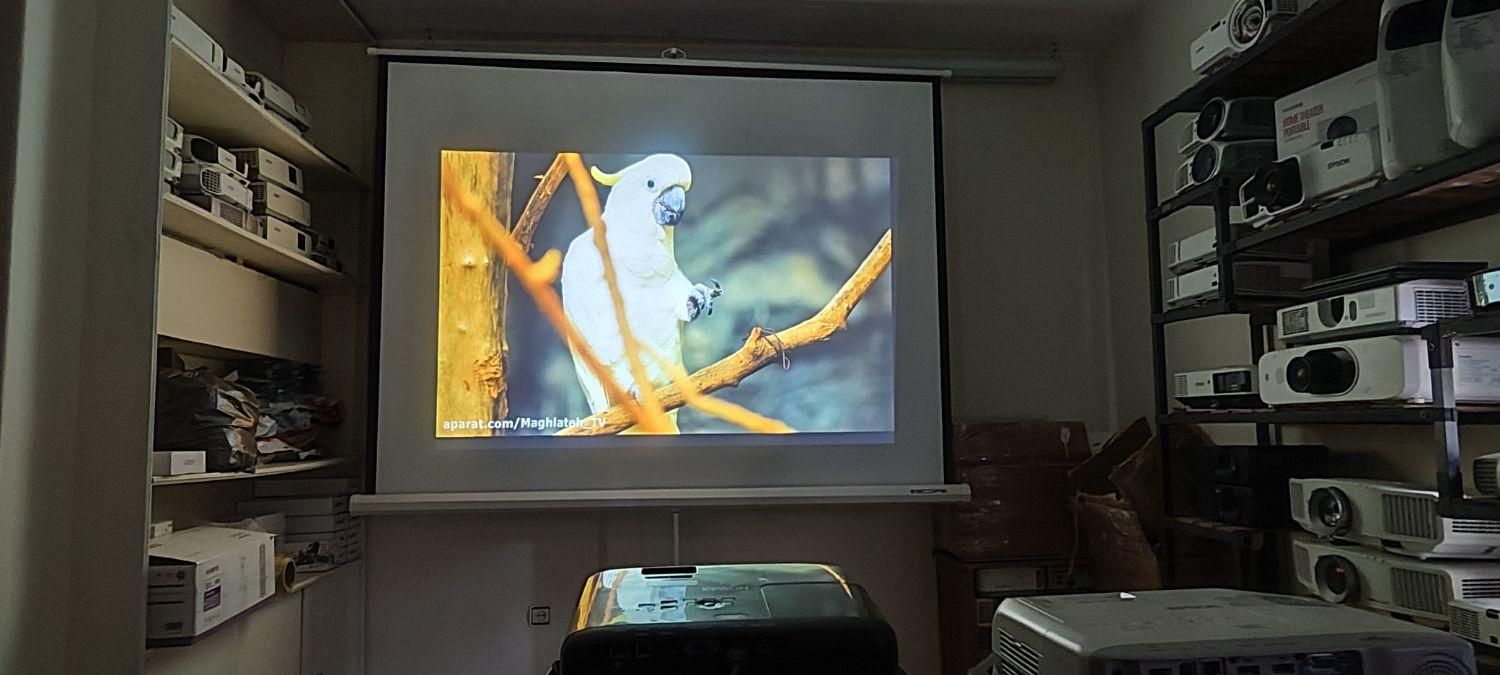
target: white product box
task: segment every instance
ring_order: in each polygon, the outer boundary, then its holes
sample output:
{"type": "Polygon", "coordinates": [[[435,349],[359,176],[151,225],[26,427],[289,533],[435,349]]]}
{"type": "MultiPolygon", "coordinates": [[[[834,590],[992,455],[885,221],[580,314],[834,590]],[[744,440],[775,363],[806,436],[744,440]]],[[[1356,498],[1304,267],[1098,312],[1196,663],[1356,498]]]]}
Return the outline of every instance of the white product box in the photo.
{"type": "Polygon", "coordinates": [[[153,453],[153,476],[171,476],[206,473],[206,453],[202,451],[162,451],[153,453]]]}
{"type": "Polygon", "coordinates": [[[270,182],[299,194],[304,190],[303,175],[299,168],[279,156],[264,149],[251,147],[252,148],[235,148],[230,151],[248,168],[251,180],[270,182]]]}
{"type": "Polygon", "coordinates": [[[288,479],[255,481],[254,494],[257,498],[271,497],[330,496],[347,495],[357,490],[356,481],[342,478],[326,478],[322,479],[288,479]]]}
{"type": "Polygon", "coordinates": [[[286,519],[286,534],[310,534],[346,531],[357,526],[358,518],[344,512],[343,514],[316,516],[295,516],[286,519]]]}
{"type": "Polygon", "coordinates": [[[242,516],[255,516],[281,512],[289,517],[302,516],[314,516],[348,514],[349,500],[348,496],[331,497],[290,498],[286,499],[261,499],[239,502],[238,513],[242,516]]]}
{"type": "Polygon", "coordinates": [[[156,539],[168,536],[174,532],[173,520],[161,520],[152,522],[150,526],[150,539],[156,539]]]}
{"type": "Polygon", "coordinates": [[[150,542],[149,551],[147,614],[147,638],[150,645],[184,644],[275,594],[275,536],[265,533],[213,527],[201,527],[182,531],[150,542]]]}
{"type": "Polygon", "coordinates": [[[1278,130],[1276,139],[1278,159],[1285,160],[1335,138],[1374,131],[1380,126],[1377,96],[1379,73],[1374,61],[1277,100],[1278,130]]]}
{"type": "Polygon", "coordinates": [[[177,40],[190,52],[194,54],[218,71],[222,71],[225,63],[225,55],[220,45],[205,31],[179,9],[173,5],[169,20],[169,29],[171,37],[177,40]]]}

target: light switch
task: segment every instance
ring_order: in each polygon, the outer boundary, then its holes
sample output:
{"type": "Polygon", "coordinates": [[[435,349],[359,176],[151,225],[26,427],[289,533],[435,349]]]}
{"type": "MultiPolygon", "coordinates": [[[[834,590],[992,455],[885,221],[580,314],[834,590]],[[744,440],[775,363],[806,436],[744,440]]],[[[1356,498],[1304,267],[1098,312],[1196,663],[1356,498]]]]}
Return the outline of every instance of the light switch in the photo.
{"type": "Polygon", "coordinates": [[[546,606],[534,606],[529,609],[529,624],[535,626],[550,624],[550,607],[546,606]]]}

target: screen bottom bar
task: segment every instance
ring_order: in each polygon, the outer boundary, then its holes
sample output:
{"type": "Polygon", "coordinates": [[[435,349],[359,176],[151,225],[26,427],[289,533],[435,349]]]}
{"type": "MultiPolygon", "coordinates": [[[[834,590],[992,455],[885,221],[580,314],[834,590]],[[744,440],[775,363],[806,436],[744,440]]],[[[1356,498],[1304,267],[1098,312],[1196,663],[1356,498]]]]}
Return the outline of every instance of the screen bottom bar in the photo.
{"type": "Polygon", "coordinates": [[[763,488],[693,488],[610,490],[423,493],[353,495],[349,508],[355,515],[389,515],[413,513],[618,508],[672,508],[685,507],[834,505],[841,504],[960,503],[970,500],[970,490],[967,484],[926,484],[922,485],[769,487],[763,488]]]}

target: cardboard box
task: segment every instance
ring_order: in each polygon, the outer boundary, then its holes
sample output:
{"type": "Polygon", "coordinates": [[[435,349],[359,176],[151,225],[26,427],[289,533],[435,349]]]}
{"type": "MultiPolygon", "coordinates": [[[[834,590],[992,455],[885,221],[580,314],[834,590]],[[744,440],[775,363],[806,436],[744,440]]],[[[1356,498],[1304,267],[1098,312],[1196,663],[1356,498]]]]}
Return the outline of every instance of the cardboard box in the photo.
{"type": "Polygon", "coordinates": [[[255,516],[281,512],[289,517],[304,516],[334,515],[348,513],[349,501],[348,496],[336,496],[334,497],[318,497],[271,499],[261,499],[239,502],[237,508],[240,516],[255,516]]]}
{"type": "Polygon", "coordinates": [[[1332,135],[1349,135],[1374,131],[1380,124],[1376,98],[1377,84],[1379,75],[1375,62],[1362,66],[1276,100],[1278,131],[1276,140],[1278,158],[1283,160],[1315,147],[1331,139],[1332,135]],[[1329,128],[1337,122],[1342,127],[1332,134],[1329,128]]]}
{"type": "Polygon", "coordinates": [[[171,476],[197,474],[206,473],[206,451],[158,451],[153,453],[153,476],[171,476]]]}
{"type": "Polygon", "coordinates": [[[282,497],[325,496],[349,495],[357,490],[356,480],[341,478],[313,479],[284,479],[255,481],[254,494],[256,498],[282,497]]]}
{"type": "Polygon", "coordinates": [[[155,646],[186,644],[260,602],[274,596],[276,536],[259,532],[199,526],[150,541],[149,550],[147,621],[148,644],[155,646]]]}
{"type": "Polygon", "coordinates": [[[316,516],[301,516],[287,517],[285,525],[285,531],[287,535],[336,532],[347,530],[357,525],[359,519],[344,512],[343,514],[316,516]]]}
{"type": "Polygon", "coordinates": [[[318,572],[331,570],[351,559],[351,546],[358,546],[358,539],[351,539],[347,532],[289,535],[282,537],[277,543],[277,554],[292,556],[299,572],[318,572]]]}
{"type": "Polygon", "coordinates": [[[936,510],[937,547],[963,560],[988,560],[1008,558],[1063,558],[1075,553],[1074,520],[1069,506],[1074,492],[1068,473],[1090,456],[1088,433],[1080,422],[989,422],[957,424],[953,439],[954,472],[957,481],[969,484],[974,498],[968,504],[944,506],[936,510]]]}

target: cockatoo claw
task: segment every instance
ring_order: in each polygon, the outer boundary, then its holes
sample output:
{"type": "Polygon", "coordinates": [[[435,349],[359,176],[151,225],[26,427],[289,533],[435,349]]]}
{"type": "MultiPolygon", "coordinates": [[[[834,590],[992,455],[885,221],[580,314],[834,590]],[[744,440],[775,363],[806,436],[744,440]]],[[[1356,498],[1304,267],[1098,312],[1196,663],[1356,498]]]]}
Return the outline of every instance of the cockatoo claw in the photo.
{"type": "Polygon", "coordinates": [[[695,285],[687,300],[687,308],[690,321],[695,320],[701,316],[713,314],[714,299],[722,295],[724,291],[721,284],[717,280],[711,279],[712,287],[700,283],[695,285]]]}

